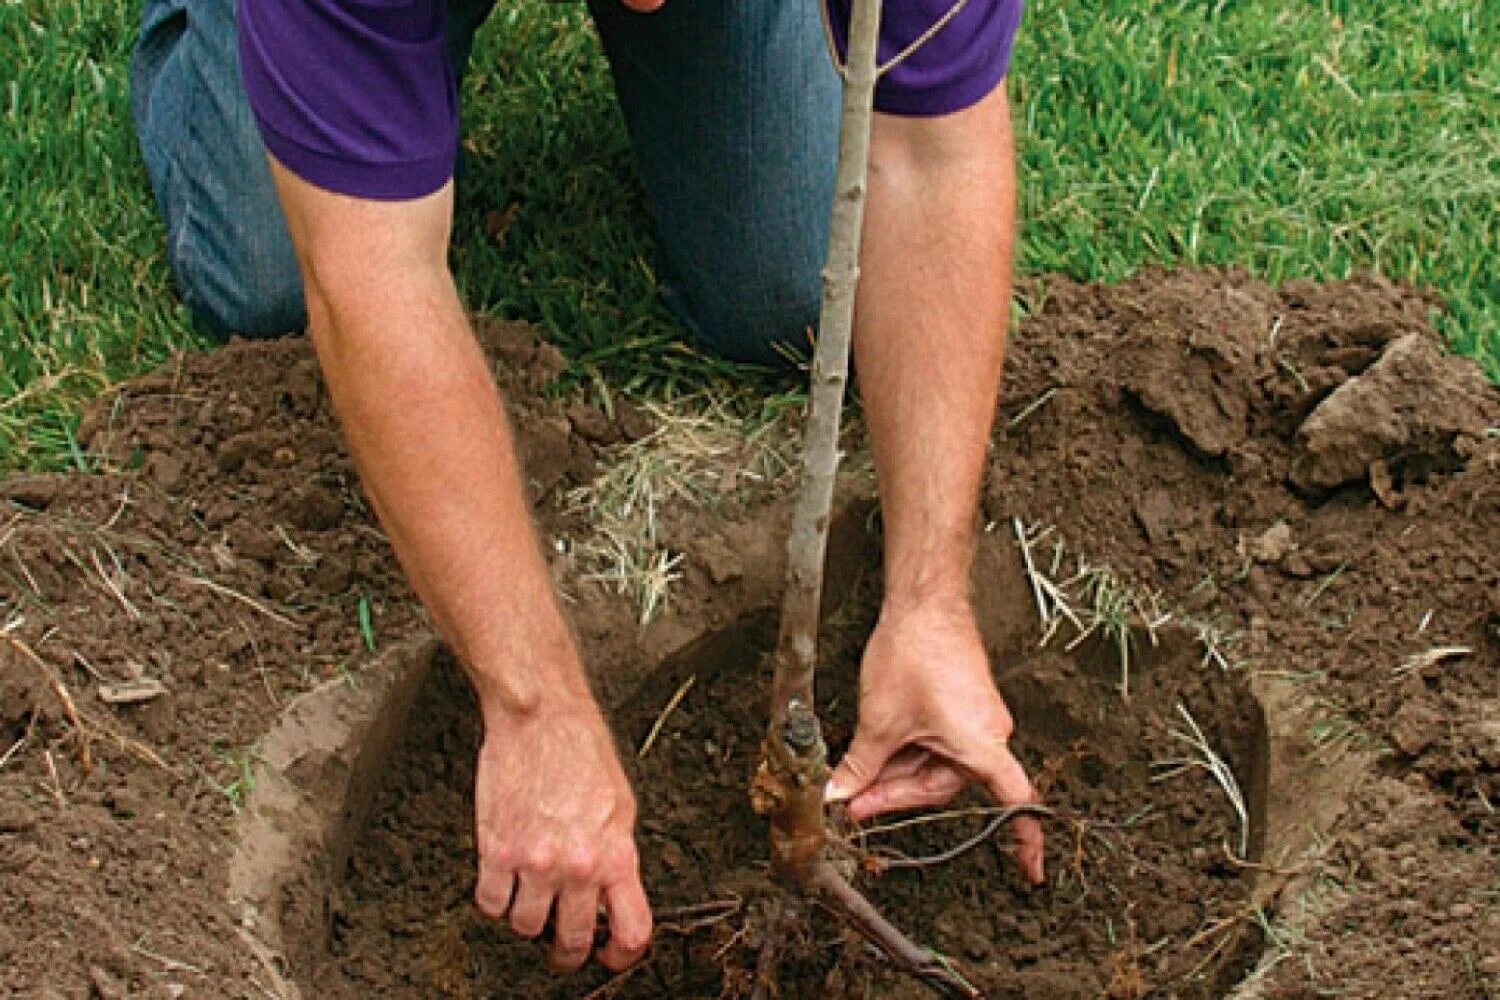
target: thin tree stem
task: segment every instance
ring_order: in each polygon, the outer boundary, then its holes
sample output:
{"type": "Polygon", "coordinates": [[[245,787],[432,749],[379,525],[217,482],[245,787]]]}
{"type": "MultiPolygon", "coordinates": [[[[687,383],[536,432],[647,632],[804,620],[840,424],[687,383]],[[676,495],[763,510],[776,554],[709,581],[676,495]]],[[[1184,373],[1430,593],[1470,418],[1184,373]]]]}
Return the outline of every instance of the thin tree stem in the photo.
{"type": "Polygon", "coordinates": [[[877,0],[856,0],[852,13],[838,157],[818,335],[812,364],[809,415],[803,445],[803,478],[789,537],[787,576],[774,669],[766,763],[772,797],[772,862],[779,873],[803,882],[809,865],[820,856],[824,837],[822,787],[827,775],[826,753],[814,709],[817,628],[832,500],[839,457],[838,445],[842,406],[847,380],[866,188],[881,3],[877,0]]]}

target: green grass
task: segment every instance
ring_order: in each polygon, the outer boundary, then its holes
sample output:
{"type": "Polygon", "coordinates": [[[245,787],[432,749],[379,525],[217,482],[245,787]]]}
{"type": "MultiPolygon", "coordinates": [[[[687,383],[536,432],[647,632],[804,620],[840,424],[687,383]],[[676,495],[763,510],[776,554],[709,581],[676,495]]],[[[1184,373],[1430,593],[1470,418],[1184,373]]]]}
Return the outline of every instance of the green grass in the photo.
{"type": "Polygon", "coordinates": [[[1290,277],[1341,278],[1357,268],[1436,288],[1449,307],[1439,323],[1458,350],[1478,356],[1493,377],[1500,377],[1500,8],[1490,0],[1426,0],[1407,4],[1260,2],[1112,2],[1087,6],[1047,0],[1033,5],[1013,81],[1022,126],[1023,268],[1118,280],[1146,263],[1242,265],[1276,283],[1290,277]]]}
{"type": "MultiPolygon", "coordinates": [[[[1022,270],[1114,280],[1148,264],[1241,265],[1276,282],[1293,277],[1333,278],[1368,269],[1437,289],[1448,309],[1438,322],[1454,344],[1500,378],[1500,8],[1490,0],[1422,0],[1416,3],[1159,2],[1032,0],[1011,77],[1022,157],[1022,270]]],[[[69,435],[81,405],[114,381],[154,365],[175,348],[202,344],[174,296],[160,249],[162,239],[129,123],[127,60],[138,4],[121,0],[3,0],[0,11],[0,466],[70,466],[77,456],[69,435]]],[[[677,325],[656,296],[651,241],[606,70],[580,5],[509,0],[482,33],[465,105],[470,168],[461,191],[454,262],[464,292],[475,307],[542,323],[574,361],[577,376],[642,393],[697,388],[741,374],[683,345],[677,325]],[[483,235],[485,216],[514,206],[513,220],[498,246],[483,235]]]]}

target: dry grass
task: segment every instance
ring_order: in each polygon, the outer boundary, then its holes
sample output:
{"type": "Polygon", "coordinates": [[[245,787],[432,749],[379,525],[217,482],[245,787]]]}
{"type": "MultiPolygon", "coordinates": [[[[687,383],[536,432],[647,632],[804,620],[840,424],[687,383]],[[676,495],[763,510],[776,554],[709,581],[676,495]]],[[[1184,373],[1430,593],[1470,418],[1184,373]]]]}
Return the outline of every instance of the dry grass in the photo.
{"type": "Polygon", "coordinates": [[[577,562],[581,579],[601,583],[617,594],[629,597],[638,606],[641,625],[649,623],[667,604],[673,584],[680,579],[684,552],[674,544],[671,528],[661,522],[661,512],[670,509],[676,518],[699,510],[722,511],[788,484],[795,475],[796,419],[790,412],[769,420],[753,420],[737,415],[713,398],[698,396],[670,405],[647,405],[656,427],[648,436],[616,448],[602,463],[606,471],[592,482],[567,493],[564,512],[585,519],[593,529],[587,536],[562,542],[577,562]]]}
{"type": "MultiPolygon", "coordinates": [[[[1066,545],[1053,526],[1028,526],[1013,518],[1013,528],[1040,619],[1042,634],[1039,646],[1046,647],[1067,624],[1074,632],[1063,647],[1070,652],[1097,634],[1115,650],[1120,669],[1119,689],[1123,699],[1129,700],[1132,650],[1140,632],[1152,646],[1156,645],[1158,631],[1174,620],[1174,613],[1162,609],[1161,594],[1133,589],[1108,566],[1091,564],[1080,555],[1068,553],[1066,545]]],[[[1217,654],[1217,645],[1207,646],[1212,634],[1200,629],[1198,634],[1208,648],[1205,660],[1217,654]]]]}
{"type": "Polygon", "coordinates": [[[1188,727],[1186,731],[1174,728],[1169,730],[1173,737],[1186,745],[1193,751],[1193,755],[1155,762],[1163,771],[1154,776],[1152,781],[1163,781],[1193,770],[1200,769],[1208,772],[1224,792],[1239,823],[1238,850],[1233,859],[1243,862],[1248,856],[1250,824],[1247,804],[1239,784],[1227,762],[1212,748],[1198,723],[1185,706],[1179,702],[1176,710],[1188,727]]]}

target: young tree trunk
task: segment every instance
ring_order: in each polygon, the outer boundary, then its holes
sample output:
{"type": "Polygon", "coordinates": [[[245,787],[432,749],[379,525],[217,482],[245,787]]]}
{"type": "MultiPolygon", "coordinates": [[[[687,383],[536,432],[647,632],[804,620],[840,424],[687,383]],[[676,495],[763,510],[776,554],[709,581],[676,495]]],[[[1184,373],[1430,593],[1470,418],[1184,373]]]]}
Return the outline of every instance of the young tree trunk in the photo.
{"type": "MultiPolygon", "coordinates": [[[[827,753],[815,709],[818,622],[827,540],[837,468],[840,421],[848,371],[866,190],[874,87],[881,70],[876,61],[882,0],[854,0],[846,59],[838,162],[818,336],[812,365],[809,416],[803,444],[803,478],[789,538],[788,568],[774,667],[769,729],[761,763],[750,793],[758,812],[770,815],[772,873],[802,898],[814,898],[881,950],[897,966],[947,997],[980,998],[983,994],[948,961],[909,940],[865,899],[825,857],[824,787],[828,777],[827,753]]],[[[778,931],[774,928],[762,958],[756,996],[772,996],[775,987],[767,970],[775,962],[778,931]]],[[[884,69],[894,66],[947,24],[968,0],[957,0],[946,14],[884,69]]],[[[777,922],[794,912],[776,907],[777,922]]]]}
{"type": "Polygon", "coordinates": [[[839,458],[838,443],[843,400],[847,380],[867,179],[867,169],[881,7],[881,0],[855,0],[850,27],[837,169],[818,334],[812,363],[809,417],[803,444],[803,479],[789,539],[788,571],[776,651],[766,758],[758,788],[768,795],[772,827],[772,863],[776,875],[806,886],[824,844],[823,788],[828,776],[826,753],[815,709],[816,638],[831,506],[839,458]]]}

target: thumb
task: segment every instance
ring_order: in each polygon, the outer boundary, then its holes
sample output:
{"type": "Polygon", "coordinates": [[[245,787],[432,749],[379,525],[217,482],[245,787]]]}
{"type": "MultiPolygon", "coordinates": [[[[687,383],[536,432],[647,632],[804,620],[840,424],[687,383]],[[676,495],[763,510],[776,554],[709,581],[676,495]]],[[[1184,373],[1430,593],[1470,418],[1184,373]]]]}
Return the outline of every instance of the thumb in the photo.
{"type": "Polygon", "coordinates": [[[825,790],[825,799],[832,802],[846,801],[853,798],[868,788],[881,773],[895,748],[889,745],[887,741],[873,737],[863,728],[857,728],[853,740],[831,776],[825,790]]]}

